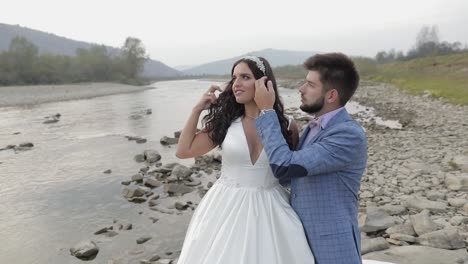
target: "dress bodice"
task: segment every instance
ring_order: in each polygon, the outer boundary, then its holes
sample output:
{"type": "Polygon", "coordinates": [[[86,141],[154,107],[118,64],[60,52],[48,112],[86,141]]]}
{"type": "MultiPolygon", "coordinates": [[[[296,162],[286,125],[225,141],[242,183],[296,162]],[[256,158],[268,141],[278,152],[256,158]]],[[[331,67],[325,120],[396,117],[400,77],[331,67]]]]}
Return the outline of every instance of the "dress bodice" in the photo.
{"type": "Polygon", "coordinates": [[[228,130],[222,146],[222,153],[223,159],[220,179],[218,181],[225,184],[231,184],[239,187],[270,188],[279,184],[277,179],[275,178],[269,165],[269,162],[266,154],[263,149],[255,164],[252,164],[250,157],[249,149],[242,122],[240,118],[234,120],[228,130]]]}

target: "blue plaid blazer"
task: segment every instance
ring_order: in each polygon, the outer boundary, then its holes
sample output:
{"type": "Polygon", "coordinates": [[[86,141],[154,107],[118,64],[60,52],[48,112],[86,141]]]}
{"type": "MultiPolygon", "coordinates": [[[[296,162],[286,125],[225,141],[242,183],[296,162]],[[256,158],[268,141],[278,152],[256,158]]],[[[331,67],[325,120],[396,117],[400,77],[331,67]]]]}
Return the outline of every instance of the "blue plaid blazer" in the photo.
{"type": "Polygon", "coordinates": [[[358,194],[362,175],[365,169],[367,160],[367,139],[364,131],[360,124],[351,118],[345,109],[336,114],[329,122],[308,144],[304,146],[304,141],[309,131],[309,125],[305,128],[296,151],[291,151],[281,132],[279,121],[275,112],[268,112],[256,119],[255,124],[274,174],[282,183],[290,182],[291,188],[291,204],[303,223],[309,245],[314,255],[317,264],[361,264],[361,241],[357,218],[358,212],[358,194]]]}

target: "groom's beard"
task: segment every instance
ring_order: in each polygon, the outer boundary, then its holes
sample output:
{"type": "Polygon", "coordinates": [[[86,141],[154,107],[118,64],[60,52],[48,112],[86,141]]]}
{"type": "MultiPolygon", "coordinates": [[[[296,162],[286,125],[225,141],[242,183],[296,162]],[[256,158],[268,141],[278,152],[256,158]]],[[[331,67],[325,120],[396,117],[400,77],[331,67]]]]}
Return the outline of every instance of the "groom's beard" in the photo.
{"type": "Polygon", "coordinates": [[[305,112],[310,114],[314,114],[322,110],[324,106],[324,104],[325,98],[323,94],[322,97],[316,102],[312,104],[302,104],[300,107],[301,110],[305,112]]]}

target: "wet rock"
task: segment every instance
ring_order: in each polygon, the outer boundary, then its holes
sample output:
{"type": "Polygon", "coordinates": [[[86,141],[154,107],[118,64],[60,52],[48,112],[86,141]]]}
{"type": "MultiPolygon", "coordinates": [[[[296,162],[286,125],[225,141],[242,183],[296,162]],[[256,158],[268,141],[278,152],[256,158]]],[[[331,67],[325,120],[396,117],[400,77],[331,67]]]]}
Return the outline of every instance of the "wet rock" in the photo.
{"type": "Polygon", "coordinates": [[[135,154],[134,160],[137,162],[144,162],[145,160],[145,156],[142,154],[137,154],[136,156],[135,154]]]}
{"type": "Polygon", "coordinates": [[[137,186],[127,186],[123,188],[122,194],[125,198],[129,199],[137,197],[141,197],[145,195],[146,190],[141,187],[137,186]]]}
{"type": "Polygon", "coordinates": [[[107,237],[113,237],[118,235],[118,233],[114,231],[110,230],[105,233],[103,234],[107,237]]]}
{"type": "Polygon", "coordinates": [[[172,138],[165,136],[160,139],[160,143],[163,145],[173,145],[178,143],[178,138],[172,138]]]}
{"type": "Polygon", "coordinates": [[[175,205],[174,203],[176,209],[179,210],[186,210],[190,205],[184,202],[177,201],[176,203],[175,201],[175,205]]]}
{"type": "Polygon", "coordinates": [[[143,138],[138,138],[140,139],[136,139],[136,143],[138,144],[142,144],[147,142],[147,139],[143,138]]]}
{"type": "Polygon", "coordinates": [[[134,115],[130,115],[129,118],[129,119],[134,120],[139,120],[143,118],[144,117],[138,114],[132,114],[134,115]]]}
{"type": "Polygon", "coordinates": [[[94,241],[93,241],[87,240],[89,241],[83,241],[74,246],[74,247],[70,248],[70,251],[71,255],[76,257],[80,259],[88,260],[92,259],[98,254],[99,250],[99,248],[94,241]]]}
{"type": "Polygon", "coordinates": [[[121,184],[124,185],[130,185],[132,181],[122,181],[121,184]]]}
{"type": "Polygon", "coordinates": [[[26,143],[21,143],[20,142],[19,147],[26,148],[30,148],[34,147],[34,144],[29,142],[24,142],[26,143]]]}
{"type": "Polygon", "coordinates": [[[142,175],[138,173],[138,174],[133,175],[131,178],[132,181],[137,182],[141,182],[143,179],[143,175],[142,175]]]}
{"type": "Polygon", "coordinates": [[[173,176],[180,180],[181,179],[185,179],[189,177],[192,173],[192,170],[187,167],[183,165],[176,165],[173,169],[171,173],[171,176],[173,176]]]}
{"type": "Polygon", "coordinates": [[[150,236],[143,236],[139,238],[138,238],[136,242],[138,243],[136,244],[142,244],[152,239],[152,237],[150,236]]]}
{"type": "Polygon", "coordinates": [[[161,160],[161,156],[158,151],[154,150],[145,150],[144,153],[145,160],[149,163],[155,163],[161,160]]]}
{"type": "Polygon", "coordinates": [[[384,250],[389,248],[389,244],[388,243],[384,238],[378,237],[379,238],[367,239],[363,239],[361,243],[361,250],[362,254],[365,254],[376,251],[384,250]]]}
{"type": "Polygon", "coordinates": [[[150,187],[152,188],[156,188],[161,186],[163,184],[157,180],[153,178],[147,178],[144,183],[145,185],[150,187]]]}
{"type": "Polygon", "coordinates": [[[455,249],[466,248],[465,243],[463,237],[458,233],[457,229],[453,228],[445,228],[445,229],[432,232],[421,235],[418,239],[418,243],[422,245],[438,248],[445,249],[455,249]]]}
{"type": "Polygon", "coordinates": [[[157,205],[149,208],[151,209],[151,210],[166,214],[174,214],[175,212],[173,210],[162,207],[162,206],[157,205]]]}
{"type": "Polygon", "coordinates": [[[410,218],[413,225],[413,227],[416,233],[420,236],[427,233],[435,231],[440,229],[439,225],[438,225],[430,218],[430,214],[429,210],[426,209],[416,215],[411,215],[410,218]]]}
{"type": "Polygon", "coordinates": [[[106,232],[112,228],[108,227],[105,227],[103,228],[102,228],[96,231],[94,234],[97,235],[106,233],[106,232]]]}
{"type": "Polygon", "coordinates": [[[193,190],[193,189],[187,186],[176,184],[166,184],[164,187],[164,192],[174,195],[181,195],[192,192],[193,190]]]}
{"type": "Polygon", "coordinates": [[[201,185],[202,182],[200,180],[191,178],[189,178],[184,181],[184,185],[191,187],[195,187],[196,186],[201,185]]]}

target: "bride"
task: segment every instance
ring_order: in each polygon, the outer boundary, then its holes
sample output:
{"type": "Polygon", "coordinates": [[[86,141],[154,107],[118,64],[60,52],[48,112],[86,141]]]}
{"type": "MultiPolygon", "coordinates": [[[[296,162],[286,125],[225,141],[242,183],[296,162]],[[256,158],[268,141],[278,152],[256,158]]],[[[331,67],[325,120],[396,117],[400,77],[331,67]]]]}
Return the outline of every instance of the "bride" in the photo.
{"type": "Polygon", "coordinates": [[[194,107],[180,137],[176,154],[177,158],[191,158],[203,155],[217,147],[221,147],[223,158],[221,176],[203,198],[194,213],[187,232],[178,264],[280,264],[315,263],[313,255],[309,247],[306,236],[299,218],[290,205],[288,194],[272,173],[260,139],[257,134],[254,122],[260,111],[254,101],[255,89],[255,81],[265,76],[272,81],[276,96],[274,107],[280,121],[282,133],[291,149],[294,149],[298,141],[298,130],[294,121],[290,121],[284,114],[284,107],[278,96],[276,81],[268,61],[260,57],[247,56],[235,62],[231,71],[231,79],[224,90],[217,86],[211,86],[194,107]],[[204,129],[198,133],[196,131],[199,118],[203,110],[208,110],[208,114],[203,119],[204,129]],[[219,97],[215,95],[216,90],[220,92],[219,97]]]}

